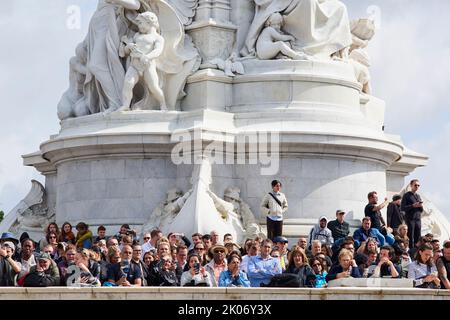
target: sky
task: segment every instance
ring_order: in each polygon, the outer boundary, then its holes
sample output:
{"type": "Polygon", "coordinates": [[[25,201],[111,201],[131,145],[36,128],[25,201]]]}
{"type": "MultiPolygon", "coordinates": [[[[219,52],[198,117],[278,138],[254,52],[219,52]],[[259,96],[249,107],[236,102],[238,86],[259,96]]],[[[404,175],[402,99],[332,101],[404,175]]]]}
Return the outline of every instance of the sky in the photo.
{"type": "MultiPolygon", "coordinates": [[[[387,102],[385,125],[386,132],[400,135],[408,148],[431,157],[428,166],[413,173],[412,177],[421,179],[422,192],[435,203],[440,210],[450,218],[450,184],[446,182],[450,174],[450,167],[446,164],[450,156],[450,103],[447,94],[450,88],[450,1],[434,0],[345,0],[351,19],[367,17],[374,18],[378,27],[377,32],[369,47],[372,60],[371,66],[373,94],[387,102]]],[[[90,18],[96,7],[96,0],[2,0],[0,4],[0,38],[3,42],[0,53],[0,209],[9,213],[30,190],[32,178],[44,182],[43,177],[33,168],[23,166],[21,155],[37,151],[41,143],[60,130],[55,107],[68,85],[69,60],[74,54],[75,47],[85,36],[90,18]]]]}

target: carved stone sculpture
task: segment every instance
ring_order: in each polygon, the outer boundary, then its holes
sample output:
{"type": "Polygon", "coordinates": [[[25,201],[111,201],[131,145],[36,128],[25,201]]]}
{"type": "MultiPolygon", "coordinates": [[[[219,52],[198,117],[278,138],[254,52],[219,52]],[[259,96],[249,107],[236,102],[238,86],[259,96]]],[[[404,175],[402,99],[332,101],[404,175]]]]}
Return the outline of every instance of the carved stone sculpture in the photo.
{"type": "MultiPolygon", "coordinates": [[[[135,109],[154,109],[166,106],[172,110],[176,109],[179,102],[185,95],[183,90],[188,76],[192,74],[200,67],[200,57],[189,36],[185,35],[184,24],[191,24],[198,4],[198,0],[130,0],[99,0],[98,6],[90,22],[87,36],[77,49],[77,54],[71,62],[71,85],[62,98],[58,108],[58,115],[61,120],[105,111],[112,112],[123,106],[131,105],[135,109]],[[145,12],[153,12],[159,20],[160,36],[165,40],[161,54],[153,58],[156,72],[150,72],[152,76],[142,76],[143,81],[137,81],[130,104],[130,86],[124,88],[126,70],[131,65],[136,70],[136,63],[127,55],[118,56],[122,39],[134,39],[135,34],[139,32],[135,19],[138,15],[145,12]],[[150,83],[158,84],[149,86],[150,83]]],[[[133,71],[129,72],[127,83],[135,83],[131,80],[133,71]]]]}
{"type": "Polygon", "coordinates": [[[10,212],[5,216],[5,220],[1,222],[0,232],[10,232],[18,236],[23,232],[28,232],[32,239],[39,239],[42,237],[42,233],[50,222],[55,222],[55,212],[54,212],[48,208],[45,189],[37,180],[32,180],[32,186],[26,197],[10,212]]]}
{"type": "Polygon", "coordinates": [[[375,33],[375,25],[373,21],[369,19],[361,19],[352,21],[351,26],[352,38],[353,42],[350,51],[349,59],[355,70],[355,75],[358,81],[363,86],[362,93],[371,94],[370,77],[370,73],[369,69],[370,65],[370,57],[367,48],[369,42],[373,37],[375,33]]]}
{"type": "Polygon", "coordinates": [[[283,57],[288,57],[295,60],[299,60],[306,59],[306,54],[298,53],[291,49],[291,44],[289,43],[296,40],[293,36],[284,34],[281,29],[284,23],[283,16],[278,13],[273,13],[268,19],[265,24],[265,27],[258,38],[256,45],[256,52],[259,59],[266,60],[274,59],[280,55],[283,57]]]}
{"type": "Polygon", "coordinates": [[[256,55],[256,44],[266,22],[271,15],[278,12],[285,16],[285,24],[282,30],[296,39],[292,44],[292,50],[321,59],[329,59],[333,55],[341,52],[351,45],[351,37],[348,14],[345,5],[341,2],[337,0],[254,0],[256,5],[255,15],[246,40],[244,49],[241,52],[242,55],[256,55]]]}
{"type": "Polygon", "coordinates": [[[218,58],[211,60],[211,64],[215,65],[218,69],[224,71],[225,74],[230,77],[234,77],[237,74],[241,74],[241,75],[245,73],[244,67],[242,63],[239,59],[236,53],[233,52],[230,57],[226,60],[225,61],[219,58],[218,58]]]}
{"type": "Polygon", "coordinates": [[[78,45],[76,49],[76,55],[70,59],[69,66],[70,64],[69,81],[69,88],[63,95],[57,107],[58,113],[58,119],[63,120],[72,117],[85,115],[89,113],[84,100],[84,91],[83,89],[86,77],[87,71],[86,65],[87,61],[87,55],[85,43],[83,42],[78,45]]]}
{"type": "Polygon", "coordinates": [[[133,95],[133,89],[140,79],[143,78],[145,85],[150,92],[159,102],[161,110],[167,110],[164,94],[159,85],[159,78],[156,67],[156,59],[162,54],[164,47],[164,39],[159,33],[159,24],[157,16],[151,12],[145,12],[138,15],[136,19],[139,28],[139,32],[134,35],[133,40],[128,39],[125,35],[122,39],[122,43],[119,51],[123,57],[127,56],[131,56],[131,63],[126,73],[122,97],[123,107],[118,110],[129,110],[133,95]]]}
{"type": "Polygon", "coordinates": [[[248,204],[245,203],[240,197],[240,189],[235,187],[230,187],[225,190],[224,197],[224,201],[211,192],[209,192],[215,204],[218,211],[222,213],[223,216],[228,217],[231,215],[240,221],[245,231],[246,237],[253,239],[257,237],[265,238],[265,234],[261,230],[261,228],[257,222],[248,204]]]}
{"type": "Polygon", "coordinates": [[[176,188],[172,189],[167,192],[167,197],[166,201],[157,206],[153,211],[148,222],[144,224],[143,229],[145,231],[150,231],[156,228],[160,228],[165,225],[170,224],[179,212],[183,206],[186,200],[191,194],[192,190],[188,191],[184,196],[181,190],[176,188]]]}

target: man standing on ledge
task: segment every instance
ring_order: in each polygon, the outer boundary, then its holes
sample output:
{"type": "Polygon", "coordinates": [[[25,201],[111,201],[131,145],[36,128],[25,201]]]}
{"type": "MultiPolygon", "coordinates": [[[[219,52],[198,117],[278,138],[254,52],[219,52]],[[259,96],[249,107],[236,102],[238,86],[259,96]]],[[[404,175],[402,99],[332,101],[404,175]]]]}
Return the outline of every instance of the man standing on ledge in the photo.
{"type": "Polygon", "coordinates": [[[405,221],[408,227],[408,235],[410,242],[410,248],[414,248],[421,236],[421,215],[423,211],[423,202],[419,194],[417,194],[418,189],[420,186],[419,180],[415,179],[410,182],[411,191],[408,192],[403,196],[401,204],[401,210],[405,212],[405,221]]]}
{"type": "Polygon", "coordinates": [[[261,210],[262,214],[267,216],[267,235],[268,239],[274,239],[275,237],[282,236],[283,222],[283,214],[287,211],[288,207],[287,199],[284,194],[280,192],[282,186],[281,181],[275,180],[271,182],[272,187],[272,191],[265,195],[262,201],[261,206],[261,210]]]}

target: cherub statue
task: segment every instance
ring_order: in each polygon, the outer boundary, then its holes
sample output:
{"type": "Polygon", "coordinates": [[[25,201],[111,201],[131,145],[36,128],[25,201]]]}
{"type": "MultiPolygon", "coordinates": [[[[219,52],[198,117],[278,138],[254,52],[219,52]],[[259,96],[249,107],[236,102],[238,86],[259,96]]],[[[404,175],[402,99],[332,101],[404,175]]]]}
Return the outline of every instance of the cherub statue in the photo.
{"type": "Polygon", "coordinates": [[[84,41],[76,47],[75,56],[70,59],[69,89],[66,91],[58,104],[58,116],[61,121],[71,117],[87,115],[89,112],[85,102],[83,89],[86,77],[87,69],[86,65],[87,61],[87,54],[84,41]]]}
{"type": "Polygon", "coordinates": [[[307,60],[308,58],[306,54],[294,51],[291,47],[290,41],[295,41],[295,38],[291,35],[284,35],[281,29],[284,22],[283,16],[279,12],[275,12],[267,19],[265,26],[258,38],[256,44],[256,52],[259,59],[266,60],[273,59],[280,55],[296,60],[307,60]]]}
{"type": "Polygon", "coordinates": [[[148,231],[154,228],[161,228],[162,226],[170,224],[179,212],[191,194],[193,190],[189,190],[184,196],[181,190],[174,188],[167,191],[167,199],[157,207],[153,211],[149,220],[143,227],[143,230],[148,231]]]}
{"type": "Polygon", "coordinates": [[[156,66],[156,60],[162,53],[164,48],[165,40],[159,33],[159,26],[158,17],[152,12],[143,12],[136,17],[136,21],[140,32],[135,34],[132,40],[128,39],[126,36],[122,37],[122,43],[119,49],[119,55],[123,57],[130,56],[131,60],[130,66],[127,71],[125,77],[124,85],[122,93],[122,100],[123,106],[117,111],[125,111],[129,110],[133,96],[133,89],[142,77],[145,84],[150,92],[160,104],[160,110],[167,111],[166,103],[164,93],[159,84],[159,78],[156,66]]]}

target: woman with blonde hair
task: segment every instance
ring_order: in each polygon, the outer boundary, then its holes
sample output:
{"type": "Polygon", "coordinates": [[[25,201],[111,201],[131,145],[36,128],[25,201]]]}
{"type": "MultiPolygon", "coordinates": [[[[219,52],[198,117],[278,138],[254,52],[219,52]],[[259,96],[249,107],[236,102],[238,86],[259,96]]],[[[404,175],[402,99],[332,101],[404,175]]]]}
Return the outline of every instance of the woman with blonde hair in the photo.
{"type": "Polygon", "coordinates": [[[74,282],[80,286],[86,286],[95,287],[101,285],[100,278],[101,270],[100,265],[91,258],[96,255],[91,250],[83,249],[76,254],[75,262],[77,266],[81,271],[79,279],[74,282]]]}
{"type": "Polygon", "coordinates": [[[351,277],[354,278],[361,278],[361,273],[360,275],[359,269],[353,257],[353,253],[346,249],[342,249],[340,252],[338,257],[339,263],[338,265],[333,265],[330,270],[326,278],[327,282],[338,279],[351,277]]]}

